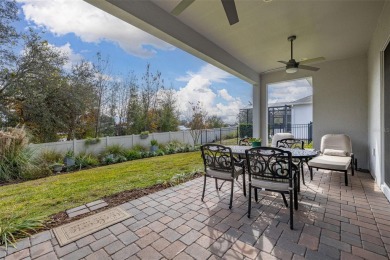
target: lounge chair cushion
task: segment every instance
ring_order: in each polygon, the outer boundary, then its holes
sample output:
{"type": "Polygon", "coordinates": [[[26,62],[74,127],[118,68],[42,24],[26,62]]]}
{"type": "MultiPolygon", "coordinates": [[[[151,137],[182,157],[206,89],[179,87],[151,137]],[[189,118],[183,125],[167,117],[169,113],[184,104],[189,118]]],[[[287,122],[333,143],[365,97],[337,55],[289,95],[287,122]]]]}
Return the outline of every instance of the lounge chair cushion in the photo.
{"type": "Polygon", "coordinates": [[[348,168],[351,162],[351,157],[333,156],[325,155],[321,155],[317,157],[316,157],[309,161],[309,163],[308,163],[310,167],[327,169],[339,171],[346,171],[348,168]]]}
{"type": "Polygon", "coordinates": [[[324,153],[324,155],[335,156],[348,156],[348,151],[336,149],[324,149],[323,155],[324,153]]]}

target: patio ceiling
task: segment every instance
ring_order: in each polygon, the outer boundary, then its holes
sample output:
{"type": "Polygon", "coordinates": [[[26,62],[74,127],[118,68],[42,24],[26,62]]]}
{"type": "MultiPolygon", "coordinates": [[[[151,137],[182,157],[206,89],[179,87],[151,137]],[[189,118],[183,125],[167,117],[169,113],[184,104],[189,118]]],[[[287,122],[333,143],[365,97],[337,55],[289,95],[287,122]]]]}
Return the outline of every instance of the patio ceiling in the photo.
{"type": "Polygon", "coordinates": [[[181,0],[130,1],[116,0],[101,1],[97,0],[84,0],[160,38],[250,82],[258,82],[258,73],[263,73],[282,66],[277,60],[288,60],[290,55],[289,43],[286,38],[290,35],[297,34],[297,39],[294,45],[294,57],[298,60],[323,56],[327,61],[343,59],[360,55],[366,53],[379,16],[383,7],[385,0],[367,0],[363,1],[345,0],[326,1],[274,0],[270,2],[262,1],[235,1],[240,21],[230,27],[220,1],[213,1],[197,0],[178,16],[174,16],[169,13],[181,0]]]}

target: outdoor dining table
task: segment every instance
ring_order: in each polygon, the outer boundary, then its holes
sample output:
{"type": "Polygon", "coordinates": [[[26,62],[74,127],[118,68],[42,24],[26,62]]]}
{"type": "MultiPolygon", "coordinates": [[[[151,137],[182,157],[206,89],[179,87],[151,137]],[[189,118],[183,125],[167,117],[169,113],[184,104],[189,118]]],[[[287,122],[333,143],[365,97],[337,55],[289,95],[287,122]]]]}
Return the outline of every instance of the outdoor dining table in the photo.
{"type": "MultiPolygon", "coordinates": [[[[300,172],[299,171],[298,178],[298,191],[300,191],[300,175],[302,170],[303,172],[303,160],[307,161],[312,158],[317,156],[319,152],[312,149],[308,149],[288,148],[278,148],[280,149],[291,152],[291,155],[293,159],[299,159],[298,168],[300,172]]],[[[226,147],[232,148],[231,149],[234,155],[238,155],[245,156],[245,151],[250,149],[253,147],[249,146],[230,145],[226,147]]],[[[305,184],[304,178],[303,180],[303,184],[305,184]]]]}

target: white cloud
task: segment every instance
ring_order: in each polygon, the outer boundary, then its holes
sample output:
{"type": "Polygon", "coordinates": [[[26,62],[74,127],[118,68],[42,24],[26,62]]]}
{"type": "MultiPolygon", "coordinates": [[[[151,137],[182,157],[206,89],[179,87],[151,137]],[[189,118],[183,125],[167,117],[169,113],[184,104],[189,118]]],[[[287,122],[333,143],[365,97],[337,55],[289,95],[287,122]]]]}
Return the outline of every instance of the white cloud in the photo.
{"type": "Polygon", "coordinates": [[[67,43],[62,46],[55,46],[50,44],[51,47],[59,51],[67,57],[68,57],[68,61],[64,66],[65,69],[71,69],[72,65],[74,65],[81,62],[83,60],[83,56],[81,54],[77,53],[75,53],[73,49],[71,47],[70,43],[67,43]]]}
{"type": "Polygon", "coordinates": [[[113,16],[81,0],[48,0],[44,1],[30,0],[18,0],[22,5],[22,9],[27,21],[33,22],[35,24],[42,27],[56,35],[61,36],[72,33],[81,38],[82,41],[90,43],[98,43],[102,41],[109,41],[118,45],[129,54],[140,57],[151,57],[156,53],[156,49],[165,50],[174,50],[173,46],[113,16]]]}
{"type": "Polygon", "coordinates": [[[229,101],[231,101],[235,99],[230,95],[226,89],[223,89],[218,91],[219,96],[221,96],[224,100],[229,101]]]}
{"type": "Polygon", "coordinates": [[[176,95],[178,102],[178,107],[182,114],[188,117],[190,114],[190,102],[196,104],[199,100],[203,108],[210,115],[216,115],[222,118],[225,122],[230,123],[236,122],[236,118],[239,110],[243,105],[240,98],[233,98],[226,89],[215,91],[213,91],[211,87],[214,82],[225,83],[228,78],[232,77],[231,75],[209,64],[207,64],[200,69],[199,72],[188,72],[186,76],[179,78],[176,80],[188,82],[185,86],[176,91],[176,95]],[[218,95],[223,98],[224,102],[217,102],[218,95]]]}
{"type": "Polygon", "coordinates": [[[302,79],[291,81],[272,84],[268,85],[268,103],[274,103],[279,102],[277,103],[289,102],[294,101],[307,96],[312,95],[311,79],[302,79]]]}

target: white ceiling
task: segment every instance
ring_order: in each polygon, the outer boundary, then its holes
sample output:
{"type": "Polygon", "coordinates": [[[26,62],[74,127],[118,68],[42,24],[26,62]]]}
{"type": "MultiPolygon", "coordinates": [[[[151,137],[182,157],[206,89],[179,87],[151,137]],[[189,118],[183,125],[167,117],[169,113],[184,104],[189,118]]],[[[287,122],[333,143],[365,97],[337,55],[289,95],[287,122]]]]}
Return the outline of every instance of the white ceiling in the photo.
{"type": "MultiPolygon", "coordinates": [[[[177,41],[162,37],[159,31],[164,30],[159,23],[167,22],[172,28],[166,28],[164,33],[174,34],[173,28],[179,27],[189,33],[186,37],[193,36],[191,42],[185,43],[191,47],[184,49],[201,58],[205,51],[199,49],[194,41],[197,37],[202,36],[226,52],[225,56],[231,56],[257,73],[262,73],[281,66],[277,61],[282,60],[288,61],[290,57],[290,47],[287,37],[294,34],[298,36],[294,44],[294,58],[298,61],[302,59],[323,56],[327,61],[341,59],[365,54],[368,50],[369,42],[374,31],[385,0],[276,0],[269,2],[258,0],[235,0],[240,22],[231,26],[228,22],[221,2],[217,0],[197,0],[176,18],[169,13],[181,0],[161,0],[143,1],[139,1],[107,0],[112,4],[120,8],[122,13],[110,10],[98,0],[85,0],[91,3],[173,44],[183,48],[179,43],[183,38],[177,41]],[[134,1],[145,5],[145,10],[134,8],[134,1]],[[131,12],[136,19],[124,17],[131,12]],[[143,26],[139,20],[146,21],[150,26],[143,26]],[[158,16],[159,20],[152,21],[152,16],[158,16]]],[[[224,63],[221,58],[213,64],[224,63]]],[[[178,39],[181,35],[172,37],[178,39]]]]}

